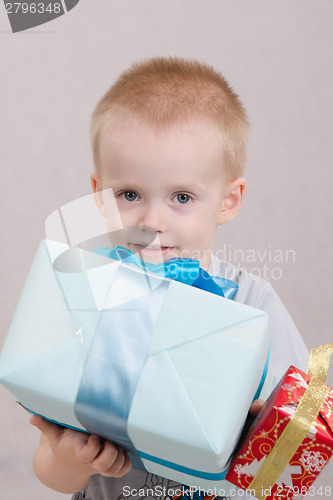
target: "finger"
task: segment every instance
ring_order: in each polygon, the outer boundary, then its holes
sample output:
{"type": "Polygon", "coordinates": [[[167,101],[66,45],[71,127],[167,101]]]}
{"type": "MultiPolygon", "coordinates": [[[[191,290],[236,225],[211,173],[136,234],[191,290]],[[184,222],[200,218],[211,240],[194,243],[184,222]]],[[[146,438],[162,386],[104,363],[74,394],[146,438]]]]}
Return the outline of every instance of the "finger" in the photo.
{"type": "Polygon", "coordinates": [[[97,457],[101,450],[101,441],[99,437],[95,435],[91,435],[89,436],[83,433],[79,433],[83,436],[76,436],[74,447],[75,453],[78,459],[83,463],[89,463],[93,461],[97,457]]]}
{"type": "Polygon", "coordinates": [[[124,452],[120,451],[122,452],[118,452],[118,454],[117,458],[113,464],[112,466],[102,472],[99,473],[102,475],[108,477],[121,477],[128,473],[131,468],[131,461],[126,451],[124,452]]]}
{"type": "Polygon", "coordinates": [[[124,461],[123,465],[117,474],[114,475],[114,477],[121,477],[128,473],[130,470],[132,465],[131,462],[130,458],[127,453],[128,452],[124,452],[125,461],[124,461]]]}
{"type": "Polygon", "coordinates": [[[117,446],[109,441],[104,441],[104,448],[102,452],[92,461],[92,465],[98,472],[102,473],[112,468],[113,473],[117,473],[120,469],[124,462],[124,457],[123,453],[118,450],[117,446]]]}
{"type": "Polygon", "coordinates": [[[47,420],[38,415],[33,415],[30,419],[30,423],[34,426],[38,428],[50,441],[58,441],[63,432],[63,427],[47,420]]]}
{"type": "Polygon", "coordinates": [[[265,401],[261,399],[257,399],[259,400],[256,400],[252,403],[249,411],[251,415],[256,416],[260,411],[264,405],[265,403],[265,401]]]}

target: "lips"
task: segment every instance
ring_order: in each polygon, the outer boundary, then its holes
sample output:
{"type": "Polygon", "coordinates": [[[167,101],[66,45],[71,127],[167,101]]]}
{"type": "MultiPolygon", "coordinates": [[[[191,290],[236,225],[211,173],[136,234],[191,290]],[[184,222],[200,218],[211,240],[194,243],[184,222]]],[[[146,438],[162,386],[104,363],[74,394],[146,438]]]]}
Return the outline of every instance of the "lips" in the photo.
{"type": "Polygon", "coordinates": [[[147,250],[152,251],[164,251],[171,250],[175,247],[169,246],[165,246],[149,245],[145,245],[133,243],[130,244],[130,245],[135,248],[138,250],[136,251],[143,251],[147,250]]]}
{"type": "Polygon", "coordinates": [[[165,259],[166,257],[171,258],[171,254],[174,253],[175,247],[171,246],[167,246],[149,245],[145,246],[140,244],[131,243],[130,246],[133,251],[140,254],[148,260],[149,258],[156,259],[160,258],[161,259],[165,259]]]}

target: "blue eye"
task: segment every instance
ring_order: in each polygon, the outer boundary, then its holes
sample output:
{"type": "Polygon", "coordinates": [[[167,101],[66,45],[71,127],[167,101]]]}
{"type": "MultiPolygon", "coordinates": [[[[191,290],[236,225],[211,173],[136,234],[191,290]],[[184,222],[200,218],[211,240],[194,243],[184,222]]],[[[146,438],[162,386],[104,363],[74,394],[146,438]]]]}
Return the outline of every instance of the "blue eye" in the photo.
{"type": "Polygon", "coordinates": [[[121,193],[121,195],[125,200],[130,202],[135,201],[138,199],[138,196],[136,192],[132,191],[128,191],[121,193]]]}
{"type": "Polygon", "coordinates": [[[178,203],[182,204],[186,204],[192,200],[192,198],[188,195],[184,193],[180,193],[176,195],[175,198],[177,202],[178,203]]]}

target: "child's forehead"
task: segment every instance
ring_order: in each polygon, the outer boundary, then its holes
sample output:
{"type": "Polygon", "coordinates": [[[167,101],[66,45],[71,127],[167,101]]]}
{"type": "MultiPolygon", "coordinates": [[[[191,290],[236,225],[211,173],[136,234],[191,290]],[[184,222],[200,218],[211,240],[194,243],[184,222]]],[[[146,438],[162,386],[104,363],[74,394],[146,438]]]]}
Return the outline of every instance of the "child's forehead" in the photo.
{"type": "Polygon", "coordinates": [[[101,135],[100,142],[100,153],[101,165],[105,166],[117,164],[130,171],[132,166],[157,165],[169,169],[171,164],[182,170],[186,166],[190,174],[190,169],[196,167],[201,169],[212,164],[223,164],[224,150],[222,143],[215,129],[211,126],[198,120],[163,128],[158,128],[145,124],[141,124],[136,121],[129,120],[116,124],[112,124],[106,127],[101,135]]]}
{"type": "Polygon", "coordinates": [[[225,165],[224,151],[222,143],[214,127],[201,120],[194,120],[181,124],[176,124],[171,127],[157,128],[141,123],[136,120],[124,120],[117,123],[108,124],[101,135],[100,157],[101,161],[100,165],[104,180],[115,182],[130,178],[133,185],[140,185],[146,182],[149,186],[153,182],[158,186],[169,186],[172,178],[179,188],[184,188],[195,181],[198,185],[204,186],[211,178],[218,179],[224,182],[228,176],[225,165]]]}

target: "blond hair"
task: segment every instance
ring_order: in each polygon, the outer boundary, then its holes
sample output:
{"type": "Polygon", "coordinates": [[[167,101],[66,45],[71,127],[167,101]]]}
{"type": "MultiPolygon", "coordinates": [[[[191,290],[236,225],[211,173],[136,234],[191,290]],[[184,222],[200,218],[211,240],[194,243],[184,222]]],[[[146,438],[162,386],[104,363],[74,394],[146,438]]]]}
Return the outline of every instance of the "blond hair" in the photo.
{"type": "Polygon", "coordinates": [[[246,147],[249,124],[245,110],[237,95],[222,75],[212,67],[197,61],[174,57],[165,58],[160,57],[149,59],[132,65],[128,70],[124,71],[98,103],[92,116],[91,129],[91,136],[95,169],[99,169],[100,160],[99,155],[99,138],[102,128],[116,116],[121,118],[122,114],[130,114],[152,127],[159,128],[168,127],[185,123],[192,118],[198,118],[214,124],[219,132],[224,150],[227,170],[232,178],[241,176],[246,160],[246,147]]]}

